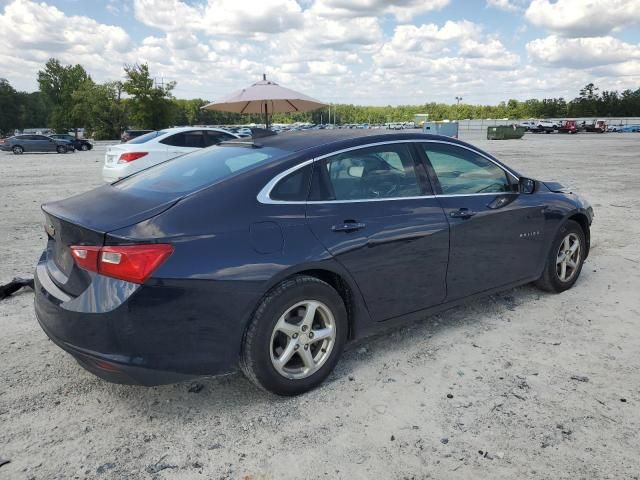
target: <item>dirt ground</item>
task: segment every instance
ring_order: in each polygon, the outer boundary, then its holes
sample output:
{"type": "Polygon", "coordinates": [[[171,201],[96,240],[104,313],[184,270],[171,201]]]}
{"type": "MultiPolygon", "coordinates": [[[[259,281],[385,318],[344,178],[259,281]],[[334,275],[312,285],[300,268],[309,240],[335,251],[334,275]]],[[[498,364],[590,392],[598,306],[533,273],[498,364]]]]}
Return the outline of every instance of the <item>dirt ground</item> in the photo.
{"type": "MultiPolygon", "coordinates": [[[[34,319],[32,292],[23,292],[0,302],[0,458],[11,462],[0,467],[1,479],[106,478],[210,479],[333,478],[362,479],[484,478],[623,479],[640,477],[640,164],[640,134],[527,135],[520,141],[489,142],[463,132],[462,137],[497,155],[520,172],[536,178],[562,181],[587,197],[595,208],[591,254],[574,289],[559,295],[546,294],[529,285],[474,302],[352,346],[324,386],[298,398],[278,398],[258,391],[239,374],[200,381],[202,390],[190,393],[190,383],[152,388],[112,385],[92,376],[46,338],[34,319]]],[[[90,152],[67,154],[0,155],[0,284],[17,275],[29,275],[45,243],[39,204],[99,186],[104,144],[90,152]]]]}

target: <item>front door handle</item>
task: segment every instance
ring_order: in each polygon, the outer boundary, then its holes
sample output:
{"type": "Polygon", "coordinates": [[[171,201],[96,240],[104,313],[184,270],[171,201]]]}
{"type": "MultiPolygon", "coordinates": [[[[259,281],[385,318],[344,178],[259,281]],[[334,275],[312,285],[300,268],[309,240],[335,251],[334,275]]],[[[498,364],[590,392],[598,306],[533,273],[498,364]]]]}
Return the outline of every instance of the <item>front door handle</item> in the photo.
{"type": "Polygon", "coordinates": [[[358,222],[351,220],[347,220],[340,224],[331,226],[332,231],[337,232],[347,232],[356,231],[365,228],[366,224],[358,222]]]}
{"type": "Polygon", "coordinates": [[[460,208],[459,210],[453,211],[450,212],[450,217],[455,218],[460,218],[464,219],[469,218],[475,215],[476,215],[477,212],[472,211],[467,208],[460,208]]]}

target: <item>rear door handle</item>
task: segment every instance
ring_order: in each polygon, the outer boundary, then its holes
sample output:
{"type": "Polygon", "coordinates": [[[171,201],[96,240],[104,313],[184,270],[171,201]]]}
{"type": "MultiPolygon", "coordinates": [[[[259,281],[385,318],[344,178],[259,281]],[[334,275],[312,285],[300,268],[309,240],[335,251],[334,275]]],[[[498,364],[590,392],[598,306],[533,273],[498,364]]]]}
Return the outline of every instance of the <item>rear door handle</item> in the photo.
{"type": "Polygon", "coordinates": [[[459,210],[453,211],[450,212],[450,217],[455,218],[461,218],[465,219],[474,216],[477,212],[472,211],[466,208],[460,208],[459,210]]]}
{"type": "Polygon", "coordinates": [[[337,232],[347,232],[356,231],[365,228],[366,224],[348,220],[343,222],[343,224],[334,225],[331,227],[332,231],[337,232]]]}

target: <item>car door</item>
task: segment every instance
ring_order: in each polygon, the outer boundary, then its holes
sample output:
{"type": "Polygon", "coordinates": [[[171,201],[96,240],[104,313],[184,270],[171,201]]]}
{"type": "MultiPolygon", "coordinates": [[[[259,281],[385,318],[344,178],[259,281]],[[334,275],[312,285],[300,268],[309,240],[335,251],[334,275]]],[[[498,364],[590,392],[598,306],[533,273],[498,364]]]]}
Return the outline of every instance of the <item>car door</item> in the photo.
{"type": "Polygon", "coordinates": [[[177,133],[159,141],[160,144],[166,145],[166,158],[169,159],[177,157],[205,147],[205,139],[203,130],[194,130],[177,133]]]}
{"type": "Polygon", "coordinates": [[[55,140],[46,136],[42,135],[33,135],[30,142],[32,151],[40,152],[44,152],[55,151],[57,146],[55,140]]]}
{"type": "Polygon", "coordinates": [[[414,147],[409,143],[396,142],[351,149],[318,159],[314,164],[311,191],[306,211],[307,221],[314,234],[329,252],[350,272],[362,293],[371,316],[376,321],[385,320],[441,303],[446,295],[446,273],[449,243],[448,223],[442,209],[432,194],[424,166],[415,163],[414,147]]]}
{"type": "Polygon", "coordinates": [[[443,142],[420,142],[419,146],[436,190],[436,195],[445,213],[450,226],[450,253],[447,277],[447,300],[453,300],[529,278],[536,274],[543,254],[544,234],[544,207],[537,199],[537,195],[518,194],[518,178],[489,158],[474,150],[455,144],[443,142]]]}

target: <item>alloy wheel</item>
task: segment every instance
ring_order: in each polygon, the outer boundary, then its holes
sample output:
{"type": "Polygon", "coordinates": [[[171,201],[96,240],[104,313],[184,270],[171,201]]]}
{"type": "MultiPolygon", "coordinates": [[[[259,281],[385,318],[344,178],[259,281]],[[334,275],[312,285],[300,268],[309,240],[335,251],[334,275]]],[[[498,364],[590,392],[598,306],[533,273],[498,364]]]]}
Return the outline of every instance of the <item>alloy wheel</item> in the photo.
{"type": "Polygon", "coordinates": [[[275,325],[270,342],[270,350],[272,365],[279,374],[287,378],[297,380],[311,376],[322,367],[330,356],[336,340],[336,328],[334,316],[331,311],[324,303],[314,300],[304,300],[288,308],[275,325]]]}
{"type": "Polygon", "coordinates": [[[562,241],[559,248],[556,261],[556,270],[558,278],[561,282],[568,282],[573,279],[579,268],[581,257],[581,246],[579,237],[574,233],[569,233],[562,241]]]}

